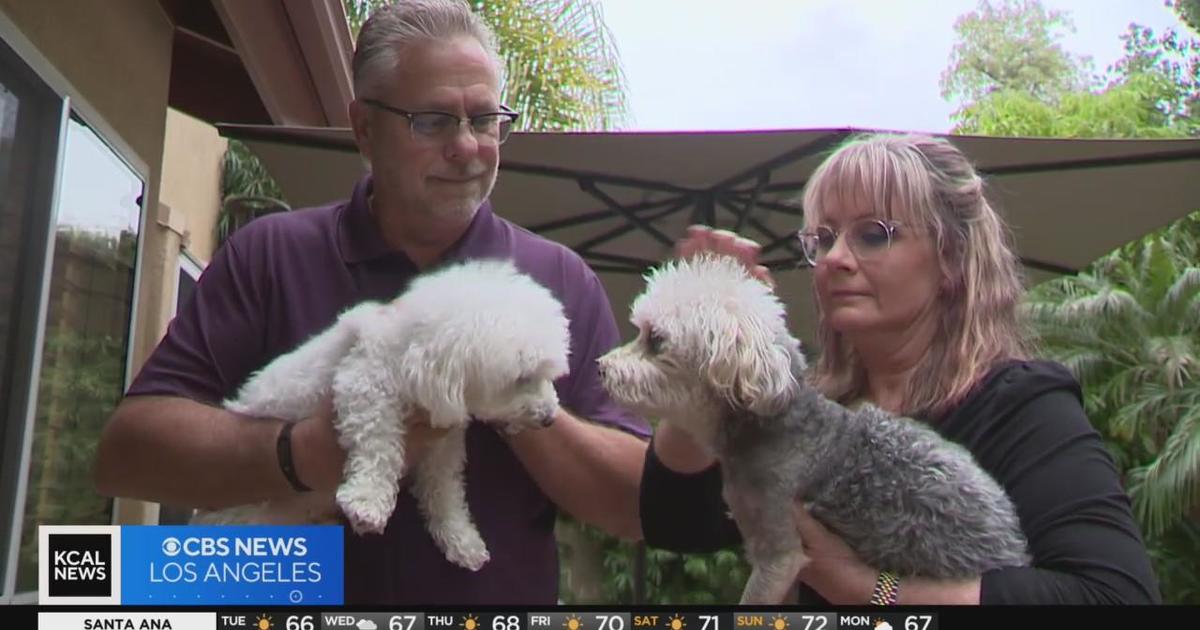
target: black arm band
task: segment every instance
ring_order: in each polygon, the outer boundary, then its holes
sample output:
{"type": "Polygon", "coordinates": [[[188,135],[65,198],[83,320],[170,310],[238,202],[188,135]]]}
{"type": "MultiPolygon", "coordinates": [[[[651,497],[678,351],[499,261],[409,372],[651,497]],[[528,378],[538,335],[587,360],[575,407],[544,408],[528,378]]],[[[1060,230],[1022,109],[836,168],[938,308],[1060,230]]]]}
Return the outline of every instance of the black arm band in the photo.
{"type": "Polygon", "coordinates": [[[312,490],[301,481],[297,476],[292,455],[291,442],[291,434],[295,422],[284,421],[277,438],[276,449],[279,466],[284,476],[296,492],[308,492],[312,490]]]}

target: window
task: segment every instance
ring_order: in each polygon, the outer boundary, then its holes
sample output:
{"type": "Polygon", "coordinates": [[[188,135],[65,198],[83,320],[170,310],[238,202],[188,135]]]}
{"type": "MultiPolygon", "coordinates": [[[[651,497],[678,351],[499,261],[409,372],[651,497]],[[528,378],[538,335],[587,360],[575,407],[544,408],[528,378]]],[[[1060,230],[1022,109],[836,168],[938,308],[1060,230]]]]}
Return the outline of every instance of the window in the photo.
{"type": "Polygon", "coordinates": [[[20,501],[27,439],[35,358],[39,347],[36,341],[45,275],[46,251],[50,238],[50,210],[53,203],[65,102],[30,69],[4,41],[0,40],[0,217],[0,516],[0,586],[0,597],[10,596],[15,577],[16,533],[19,529],[20,501]]]}
{"type": "Polygon", "coordinates": [[[38,524],[110,524],[112,501],[95,493],[92,468],[100,432],[124,392],[134,293],[135,267],[144,185],[142,179],[89,127],[74,118],[68,124],[59,193],[35,409],[17,573],[16,592],[37,590],[38,524]]]}

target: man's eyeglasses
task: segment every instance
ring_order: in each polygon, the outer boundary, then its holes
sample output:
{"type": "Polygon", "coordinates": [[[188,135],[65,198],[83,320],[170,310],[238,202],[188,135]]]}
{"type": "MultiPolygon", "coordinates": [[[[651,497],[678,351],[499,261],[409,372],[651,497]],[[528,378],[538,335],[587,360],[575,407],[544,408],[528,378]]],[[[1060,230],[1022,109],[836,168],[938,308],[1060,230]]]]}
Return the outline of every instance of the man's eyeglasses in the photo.
{"type": "Polygon", "coordinates": [[[439,144],[451,141],[456,138],[463,123],[467,123],[473,135],[482,146],[498,146],[506,141],[519,114],[501,104],[502,111],[485,113],[463,118],[444,112],[432,111],[410,112],[384,103],[374,99],[363,99],[364,104],[401,116],[408,120],[411,134],[415,141],[425,144],[439,144]]]}
{"type": "Polygon", "coordinates": [[[858,260],[867,260],[878,256],[890,249],[897,227],[903,226],[901,222],[871,218],[863,218],[852,223],[843,230],[835,230],[827,226],[820,226],[813,230],[802,230],[797,235],[800,241],[804,255],[810,264],[815,265],[833,249],[839,236],[845,233],[847,246],[858,260]]]}

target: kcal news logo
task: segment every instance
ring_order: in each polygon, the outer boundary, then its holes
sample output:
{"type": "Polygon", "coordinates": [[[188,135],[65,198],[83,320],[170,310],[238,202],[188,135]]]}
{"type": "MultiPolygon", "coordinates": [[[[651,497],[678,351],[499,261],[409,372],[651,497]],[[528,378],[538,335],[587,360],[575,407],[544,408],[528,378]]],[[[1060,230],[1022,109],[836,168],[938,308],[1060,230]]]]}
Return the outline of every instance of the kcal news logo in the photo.
{"type": "Polygon", "coordinates": [[[189,605],[212,604],[341,604],[343,595],[343,529],[339,526],[44,526],[40,528],[41,551],[39,604],[86,604],[189,605]]]}
{"type": "Polygon", "coordinates": [[[77,604],[119,604],[119,580],[120,528],[113,526],[42,526],[39,531],[40,546],[39,575],[39,600],[44,603],[77,604]]]}

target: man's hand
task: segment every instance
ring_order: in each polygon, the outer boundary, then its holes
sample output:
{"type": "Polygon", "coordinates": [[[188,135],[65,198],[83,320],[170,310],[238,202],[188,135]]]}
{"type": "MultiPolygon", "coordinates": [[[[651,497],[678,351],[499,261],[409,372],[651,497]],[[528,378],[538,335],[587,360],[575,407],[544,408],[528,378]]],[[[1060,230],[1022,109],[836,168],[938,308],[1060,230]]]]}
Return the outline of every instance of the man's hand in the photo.
{"type": "Polygon", "coordinates": [[[761,252],[761,246],[753,240],[741,237],[732,232],[724,230],[715,230],[706,226],[695,225],[688,228],[686,237],[676,245],[676,253],[678,257],[686,259],[700,253],[707,252],[735,257],[750,271],[751,275],[774,289],[775,283],[768,269],[759,263],[759,256],[761,252]]]}
{"type": "MultiPolygon", "coordinates": [[[[314,415],[300,422],[293,431],[293,457],[296,463],[297,474],[302,482],[317,491],[335,492],[342,480],[346,454],[339,443],[333,421],[336,415],[331,398],[326,397],[314,415]]],[[[436,429],[430,426],[427,412],[419,410],[406,419],[405,444],[405,476],[421,460],[435,441],[445,436],[449,429],[436,429]]]]}

